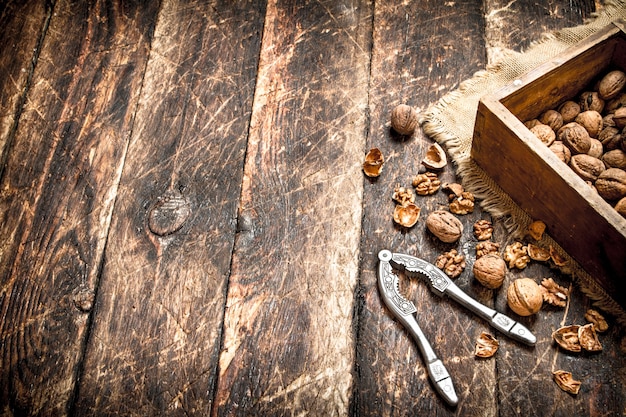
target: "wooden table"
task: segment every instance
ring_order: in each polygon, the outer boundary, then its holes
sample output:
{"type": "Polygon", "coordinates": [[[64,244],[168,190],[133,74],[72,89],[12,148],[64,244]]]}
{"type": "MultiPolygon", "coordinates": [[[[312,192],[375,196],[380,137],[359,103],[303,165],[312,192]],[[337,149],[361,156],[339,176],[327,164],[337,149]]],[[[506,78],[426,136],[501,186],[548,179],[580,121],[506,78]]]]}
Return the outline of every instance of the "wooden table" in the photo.
{"type": "MultiPolygon", "coordinates": [[[[423,218],[408,231],[393,225],[391,196],[396,185],[409,185],[431,140],[420,131],[407,140],[389,130],[390,110],[402,102],[423,110],[495,59],[502,49],[524,50],[544,32],[582,23],[601,4],[590,1],[427,0],[223,1],[76,2],[72,1],[0,2],[0,317],[1,322],[0,407],[1,415],[199,415],[295,415],[623,416],[626,412],[626,362],[620,349],[621,331],[615,326],[600,337],[605,350],[598,354],[569,354],[553,346],[550,332],[564,324],[582,324],[591,302],[574,286],[567,308],[549,308],[521,321],[538,335],[538,344],[530,349],[501,335],[497,357],[481,361],[473,356],[476,337],[489,326],[448,299],[437,299],[423,284],[412,282],[403,288],[418,307],[418,321],[454,379],[461,402],[453,409],[434,393],[414,342],[382,305],[376,285],[377,252],[384,247],[432,260],[453,247],[468,255],[468,267],[456,283],[470,295],[509,314],[503,292],[484,289],[472,278],[472,222],[490,216],[479,209],[461,218],[467,230],[459,244],[441,244],[424,229],[424,215],[447,204],[444,192],[418,199],[423,218]],[[381,178],[366,180],[360,166],[370,147],[380,147],[387,161],[381,178]],[[552,380],[552,370],[567,369],[583,384],[577,397],[561,391],[552,380]]],[[[569,287],[569,279],[535,263],[522,272],[508,272],[506,284],[518,276],[551,277],[569,287]]],[[[505,244],[510,239],[499,219],[494,240],[505,244]]],[[[442,181],[456,181],[451,164],[441,175],[442,181]]]]}

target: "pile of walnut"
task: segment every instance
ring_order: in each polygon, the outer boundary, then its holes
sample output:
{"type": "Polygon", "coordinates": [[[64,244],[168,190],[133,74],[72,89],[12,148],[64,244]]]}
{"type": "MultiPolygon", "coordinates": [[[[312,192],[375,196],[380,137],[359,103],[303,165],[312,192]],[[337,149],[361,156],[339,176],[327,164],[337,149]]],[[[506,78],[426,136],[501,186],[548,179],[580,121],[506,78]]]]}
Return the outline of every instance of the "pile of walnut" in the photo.
{"type": "MultiPolygon", "coordinates": [[[[597,149],[596,137],[605,131],[600,127],[586,134],[574,125],[583,126],[586,133],[590,124],[592,100],[600,100],[597,93],[589,93],[580,104],[569,102],[560,107],[563,114],[550,110],[539,119],[526,124],[558,155],[567,155],[566,163],[573,161],[574,170],[581,168],[590,157],[602,162],[603,168],[593,180],[600,193],[606,195],[605,189],[612,187],[618,189],[623,185],[624,190],[616,207],[621,214],[626,216],[626,178],[612,173],[611,168],[625,172],[626,132],[626,93],[620,95],[623,99],[624,131],[617,135],[625,137],[618,145],[606,144],[607,153],[596,153],[572,149],[587,136],[597,149]],[[615,168],[611,165],[621,151],[622,164],[615,168]],[[576,129],[576,135],[570,134],[569,128],[576,129]],[[563,126],[562,120],[568,120],[569,124],[563,126]],[[569,122],[575,112],[575,122],[569,122]]],[[[394,222],[405,228],[413,227],[418,221],[421,209],[415,204],[416,196],[430,196],[441,189],[448,194],[449,210],[435,210],[426,217],[426,228],[437,238],[445,243],[456,243],[463,234],[463,223],[455,216],[473,213],[475,200],[473,194],[464,190],[460,184],[441,184],[437,173],[447,165],[446,152],[437,144],[433,144],[428,150],[422,164],[427,170],[415,176],[412,181],[413,188],[401,186],[395,188],[392,197],[396,204],[393,214],[394,222]]],[[[567,266],[567,260],[552,246],[546,248],[539,245],[547,226],[541,221],[532,222],[527,229],[528,242],[516,241],[506,246],[500,255],[500,244],[492,241],[493,225],[489,220],[482,219],[475,222],[473,226],[474,237],[479,241],[476,246],[476,259],[473,266],[473,274],[477,281],[487,288],[496,290],[502,286],[508,269],[524,269],[531,261],[548,262],[554,266],[562,268],[567,266]]],[[[539,312],[544,303],[559,307],[566,307],[570,289],[560,286],[551,278],[543,279],[540,284],[529,278],[517,278],[507,288],[507,305],[519,316],[529,316],[539,312]]],[[[584,325],[573,325],[560,328],[553,333],[552,337],[559,346],[571,352],[589,351],[594,352],[603,350],[596,333],[605,331],[609,328],[603,317],[596,310],[589,310],[584,317],[591,323],[584,325]]],[[[407,105],[399,105],[392,112],[391,127],[402,135],[411,135],[417,126],[417,112],[407,105]]],[[[466,267],[465,257],[454,248],[436,258],[435,265],[452,278],[458,278],[466,267]]],[[[367,153],[362,169],[369,178],[378,177],[382,172],[384,158],[379,148],[373,148],[367,153]]],[[[475,356],[485,358],[493,357],[499,346],[498,339],[483,331],[476,341],[475,356]]],[[[561,389],[574,394],[578,393],[581,383],[575,380],[570,372],[560,370],[553,372],[553,379],[561,389]]],[[[616,124],[606,119],[600,125],[617,130],[616,124]]],[[[622,111],[612,112],[611,121],[622,111]]],[[[598,146],[604,149],[604,142],[598,146]]]]}
{"type": "Polygon", "coordinates": [[[622,216],[626,217],[626,93],[624,89],[626,82],[626,73],[616,70],[607,73],[588,91],[583,92],[577,99],[564,102],[556,109],[547,110],[536,119],[524,122],[526,126],[547,146],[580,177],[594,188],[600,196],[612,205],[622,216]]]}

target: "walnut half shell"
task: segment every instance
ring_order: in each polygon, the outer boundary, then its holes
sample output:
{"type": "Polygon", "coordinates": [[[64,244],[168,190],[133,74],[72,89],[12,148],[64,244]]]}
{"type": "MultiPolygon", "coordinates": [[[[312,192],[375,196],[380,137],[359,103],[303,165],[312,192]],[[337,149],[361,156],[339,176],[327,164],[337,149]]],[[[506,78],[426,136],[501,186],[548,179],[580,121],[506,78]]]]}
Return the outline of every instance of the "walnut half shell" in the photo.
{"type": "Polygon", "coordinates": [[[371,177],[377,177],[381,174],[384,162],[384,158],[382,152],[377,148],[372,148],[366,155],[365,160],[363,164],[363,170],[366,176],[371,177]]]}
{"type": "Polygon", "coordinates": [[[437,170],[443,169],[447,164],[447,158],[445,152],[439,144],[435,143],[427,150],[425,157],[422,162],[424,166],[430,169],[437,170]]]}
{"type": "Polygon", "coordinates": [[[475,356],[483,358],[488,358],[493,356],[497,352],[499,345],[499,341],[493,336],[483,331],[478,338],[476,342],[475,349],[475,356]]]}
{"type": "Polygon", "coordinates": [[[580,391],[581,382],[573,379],[571,372],[566,371],[562,370],[558,370],[553,372],[553,378],[556,383],[563,391],[576,395],[580,391]]]}

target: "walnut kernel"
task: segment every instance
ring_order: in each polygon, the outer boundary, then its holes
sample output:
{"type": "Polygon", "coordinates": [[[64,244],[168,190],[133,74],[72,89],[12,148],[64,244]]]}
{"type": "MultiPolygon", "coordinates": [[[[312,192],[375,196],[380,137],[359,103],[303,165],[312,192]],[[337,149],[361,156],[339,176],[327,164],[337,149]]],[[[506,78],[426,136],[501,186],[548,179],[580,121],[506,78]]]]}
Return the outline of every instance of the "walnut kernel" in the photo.
{"type": "Polygon", "coordinates": [[[461,275],[466,266],[465,257],[459,254],[455,248],[447,252],[438,256],[436,260],[435,265],[451,278],[456,278],[461,275]]]}
{"type": "Polygon", "coordinates": [[[482,241],[477,244],[475,248],[476,252],[476,257],[477,259],[488,254],[493,253],[498,253],[500,247],[499,243],[497,243],[490,241],[482,241]]]}
{"type": "Polygon", "coordinates": [[[455,214],[464,215],[473,212],[474,208],[474,197],[472,193],[468,192],[462,192],[460,196],[455,197],[449,204],[450,212],[455,214]]]}
{"type": "Polygon", "coordinates": [[[494,230],[491,221],[484,219],[480,219],[474,223],[473,228],[474,235],[478,240],[482,241],[491,239],[494,230]]]}
{"type": "Polygon", "coordinates": [[[543,301],[555,306],[561,307],[565,307],[569,293],[569,290],[559,285],[551,278],[547,278],[542,280],[540,289],[542,290],[543,301]]]}
{"type": "Polygon", "coordinates": [[[431,195],[435,193],[440,187],[441,183],[436,173],[432,172],[428,172],[416,175],[413,179],[412,184],[415,188],[417,194],[422,196],[427,195],[431,195]]]}
{"type": "Polygon", "coordinates": [[[400,205],[404,205],[408,203],[415,203],[415,197],[413,193],[410,189],[403,187],[399,186],[395,188],[392,199],[399,203],[400,205]]]}
{"type": "Polygon", "coordinates": [[[504,256],[504,260],[508,262],[509,269],[510,268],[524,269],[527,265],[530,260],[527,251],[527,247],[520,242],[514,242],[513,244],[509,245],[505,248],[504,256]]]}
{"type": "Polygon", "coordinates": [[[597,310],[593,309],[589,309],[585,314],[585,318],[588,322],[593,323],[597,332],[604,332],[608,330],[608,324],[606,320],[597,310]]]}

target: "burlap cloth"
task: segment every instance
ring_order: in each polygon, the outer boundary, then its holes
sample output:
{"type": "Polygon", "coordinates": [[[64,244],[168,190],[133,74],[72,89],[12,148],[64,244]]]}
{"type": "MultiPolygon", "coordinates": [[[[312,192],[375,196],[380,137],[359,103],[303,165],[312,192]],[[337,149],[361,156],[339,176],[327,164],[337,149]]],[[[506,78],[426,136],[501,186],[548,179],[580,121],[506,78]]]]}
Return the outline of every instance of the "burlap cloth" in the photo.
{"type": "MultiPolygon", "coordinates": [[[[481,200],[481,206],[495,218],[502,219],[512,236],[522,237],[532,219],[513,202],[472,160],[470,156],[474,125],[479,99],[498,90],[532,69],[549,60],[566,49],[618,19],[626,19],[626,0],[613,0],[606,3],[599,12],[583,25],[564,29],[544,36],[522,53],[506,50],[499,62],[489,66],[461,84],[457,90],[449,93],[420,115],[420,124],[426,134],[445,147],[455,166],[465,188],[481,200]]],[[[571,275],[574,281],[593,302],[595,306],[614,316],[622,326],[626,328],[626,311],[548,236],[544,236],[545,244],[557,247],[569,260],[570,267],[564,272],[571,275]]]]}

